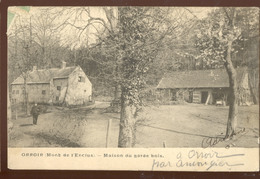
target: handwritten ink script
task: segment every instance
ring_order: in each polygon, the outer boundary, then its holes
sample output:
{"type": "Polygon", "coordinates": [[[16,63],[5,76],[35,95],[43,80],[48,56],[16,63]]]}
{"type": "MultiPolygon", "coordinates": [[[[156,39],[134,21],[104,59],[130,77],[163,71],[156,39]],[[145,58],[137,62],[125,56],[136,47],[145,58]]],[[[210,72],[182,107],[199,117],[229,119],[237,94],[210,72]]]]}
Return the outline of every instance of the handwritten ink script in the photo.
{"type": "MultiPolygon", "coordinates": [[[[205,148],[212,147],[218,144],[219,143],[226,141],[227,140],[223,137],[215,136],[217,137],[211,137],[203,138],[201,145],[202,148],[205,148]]],[[[248,132],[245,132],[245,128],[243,128],[235,133],[237,134],[235,135],[242,134],[239,138],[240,138],[248,132]]],[[[230,148],[232,145],[232,143],[228,143],[225,147],[226,148],[230,148]]],[[[237,138],[236,140],[238,140],[237,138]]]]}
{"type": "Polygon", "coordinates": [[[186,153],[179,152],[176,156],[176,160],[174,161],[164,161],[156,159],[153,159],[152,168],[152,170],[159,169],[169,168],[174,167],[180,168],[189,167],[194,167],[199,168],[197,167],[204,169],[208,171],[213,168],[216,167],[227,167],[231,168],[232,167],[244,165],[244,163],[234,163],[227,160],[227,159],[244,156],[244,154],[242,153],[234,154],[230,155],[226,155],[218,154],[220,153],[214,151],[208,152],[199,152],[195,150],[191,150],[186,153]]]}

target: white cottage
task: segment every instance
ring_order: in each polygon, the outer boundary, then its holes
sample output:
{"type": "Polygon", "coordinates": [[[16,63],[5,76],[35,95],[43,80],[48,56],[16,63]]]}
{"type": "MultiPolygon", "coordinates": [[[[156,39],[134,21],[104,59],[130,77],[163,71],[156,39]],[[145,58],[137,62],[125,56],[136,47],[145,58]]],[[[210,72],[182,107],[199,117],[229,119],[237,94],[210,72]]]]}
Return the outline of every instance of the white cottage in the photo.
{"type": "MultiPolygon", "coordinates": [[[[86,103],[91,100],[92,92],[92,85],[88,78],[80,66],[66,67],[66,62],[62,62],[61,68],[42,69],[38,70],[35,66],[29,74],[26,80],[27,87],[28,101],[31,103],[35,102],[38,103],[46,103],[64,105],[81,105],[86,103]]],[[[21,75],[11,84],[12,92],[12,102],[17,103],[24,102],[25,97],[24,93],[25,85],[23,76],[21,75]]]]}

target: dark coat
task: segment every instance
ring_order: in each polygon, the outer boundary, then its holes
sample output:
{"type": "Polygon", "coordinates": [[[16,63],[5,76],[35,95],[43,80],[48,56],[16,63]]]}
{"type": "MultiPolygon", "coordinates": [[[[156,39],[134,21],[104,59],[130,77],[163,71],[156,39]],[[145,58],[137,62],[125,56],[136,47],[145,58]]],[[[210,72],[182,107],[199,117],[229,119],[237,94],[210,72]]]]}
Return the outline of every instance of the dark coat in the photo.
{"type": "Polygon", "coordinates": [[[34,116],[38,116],[40,114],[40,110],[38,106],[33,106],[31,110],[31,114],[34,116]]]}

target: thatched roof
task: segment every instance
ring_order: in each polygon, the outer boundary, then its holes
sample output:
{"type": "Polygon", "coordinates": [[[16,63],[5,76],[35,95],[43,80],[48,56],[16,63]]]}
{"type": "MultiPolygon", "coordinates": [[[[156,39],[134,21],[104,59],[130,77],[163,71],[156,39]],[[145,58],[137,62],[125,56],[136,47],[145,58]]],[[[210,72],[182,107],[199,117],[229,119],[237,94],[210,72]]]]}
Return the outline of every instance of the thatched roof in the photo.
{"type": "MultiPolygon", "coordinates": [[[[29,72],[29,75],[27,79],[27,84],[31,84],[42,83],[40,84],[47,83],[51,83],[49,82],[53,79],[60,78],[68,78],[68,77],[76,68],[76,66],[72,66],[74,67],[66,67],[62,69],[63,68],[56,68],[46,69],[36,70],[29,72]]],[[[24,79],[22,75],[21,75],[11,84],[24,84],[24,79]]]]}
{"type": "MultiPolygon", "coordinates": [[[[157,89],[161,89],[172,88],[170,89],[177,88],[218,88],[229,87],[229,82],[228,75],[225,69],[212,69],[210,70],[202,70],[182,71],[175,71],[167,74],[162,78],[157,87],[157,89]]],[[[241,68],[242,69],[237,69],[237,81],[240,82],[243,76],[243,72],[246,70],[241,68]]]]}

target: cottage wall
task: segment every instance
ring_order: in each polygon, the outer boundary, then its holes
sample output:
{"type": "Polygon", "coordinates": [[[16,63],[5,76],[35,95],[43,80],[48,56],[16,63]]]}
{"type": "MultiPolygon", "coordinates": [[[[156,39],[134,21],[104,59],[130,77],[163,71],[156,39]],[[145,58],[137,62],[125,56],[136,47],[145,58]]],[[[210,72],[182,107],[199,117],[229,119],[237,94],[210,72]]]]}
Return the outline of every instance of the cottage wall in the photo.
{"type": "Polygon", "coordinates": [[[213,88],[197,88],[195,89],[164,89],[160,90],[160,96],[159,100],[161,100],[166,101],[164,100],[173,101],[183,101],[195,103],[206,103],[207,100],[209,102],[206,104],[212,104],[216,101],[215,100],[213,96],[213,92],[216,92],[217,89],[213,88]],[[209,94],[209,99],[208,97],[209,94]],[[203,97],[203,102],[202,100],[203,97]]]}
{"type": "MultiPolygon", "coordinates": [[[[28,88],[27,93],[28,91],[28,101],[30,102],[45,103],[56,104],[79,105],[84,104],[91,100],[92,90],[92,85],[82,69],[78,65],[78,67],[65,68],[60,69],[52,69],[52,73],[44,73],[44,70],[35,71],[35,79],[31,80],[33,84],[27,84],[28,88]],[[47,79],[39,79],[40,76],[47,79]]],[[[13,103],[25,102],[24,84],[17,84],[22,83],[20,77],[14,81],[12,85],[12,99],[13,103]]]]}
{"type": "MultiPolygon", "coordinates": [[[[49,84],[28,84],[27,87],[28,97],[28,101],[31,103],[35,102],[38,103],[48,103],[48,102],[50,98],[50,89],[49,84]]],[[[22,84],[20,85],[12,85],[12,101],[15,103],[19,103],[24,102],[24,85],[22,84]],[[13,91],[15,91],[14,95],[13,92],[13,91]],[[17,92],[18,91],[20,92],[17,92]]]]}
{"type": "Polygon", "coordinates": [[[176,90],[170,89],[158,89],[157,98],[158,100],[163,101],[169,101],[173,100],[174,97],[173,97],[176,90]]]}
{"type": "Polygon", "coordinates": [[[29,84],[27,90],[28,88],[28,101],[31,102],[44,103],[48,103],[50,96],[50,91],[49,84],[29,84]]]}
{"type": "Polygon", "coordinates": [[[249,82],[248,78],[249,80],[248,73],[245,73],[243,76],[243,77],[239,86],[239,87],[243,88],[247,90],[249,90],[249,82]]]}
{"type": "Polygon", "coordinates": [[[252,96],[250,90],[249,82],[249,78],[248,73],[245,73],[243,76],[243,77],[240,84],[239,83],[238,92],[238,103],[239,105],[243,105],[252,104],[253,102],[252,96]]]}
{"type": "Polygon", "coordinates": [[[190,102],[189,99],[190,101],[189,96],[189,90],[184,90],[183,93],[183,97],[186,102],[190,102]]]}
{"type": "Polygon", "coordinates": [[[200,90],[196,90],[196,88],[193,92],[192,102],[195,103],[201,103],[201,91],[200,90]]]}
{"type": "Polygon", "coordinates": [[[68,78],[63,78],[59,79],[53,79],[51,83],[51,100],[53,104],[61,104],[63,103],[65,99],[65,95],[67,90],[68,84],[68,78]]]}
{"type": "Polygon", "coordinates": [[[92,93],[92,85],[91,83],[85,74],[83,70],[79,67],[70,74],[68,81],[68,88],[65,94],[65,100],[66,104],[71,105],[81,105],[86,103],[90,101],[92,93]],[[81,82],[80,80],[81,77],[81,82]]]}
{"type": "Polygon", "coordinates": [[[24,85],[12,85],[11,90],[12,88],[11,97],[11,102],[14,103],[19,103],[24,102],[24,95],[23,88],[24,90],[24,85]]]}
{"type": "Polygon", "coordinates": [[[213,97],[212,95],[213,89],[209,88],[203,88],[199,89],[194,89],[193,92],[193,103],[206,103],[207,99],[208,100],[208,104],[212,104],[213,102],[213,97]],[[205,96],[202,95],[205,94],[205,96]],[[209,98],[208,96],[209,94],[209,98]]]}

